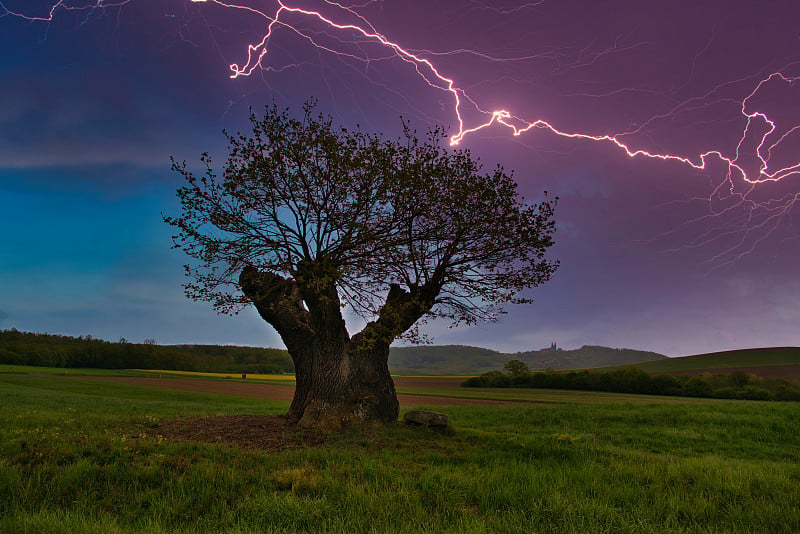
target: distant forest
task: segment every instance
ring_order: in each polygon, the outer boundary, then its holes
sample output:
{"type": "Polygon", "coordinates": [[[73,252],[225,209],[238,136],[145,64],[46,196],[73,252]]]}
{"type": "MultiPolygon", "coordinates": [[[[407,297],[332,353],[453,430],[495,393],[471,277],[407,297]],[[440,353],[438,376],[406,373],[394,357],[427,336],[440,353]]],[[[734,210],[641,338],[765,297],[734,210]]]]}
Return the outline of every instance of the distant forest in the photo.
{"type": "Polygon", "coordinates": [[[728,374],[717,374],[705,373],[693,376],[675,376],[668,374],[650,374],[634,366],[628,366],[615,369],[543,372],[530,371],[522,361],[514,360],[504,365],[504,371],[494,371],[470,378],[462,383],[462,387],[528,388],[560,389],[657,395],[752,400],[800,401],[800,384],[781,379],[758,377],[736,369],[728,374]]]}
{"type": "Polygon", "coordinates": [[[111,342],[95,339],[90,336],[73,337],[47,334],[24,333],[14,329],[0,331],[0,364],[77,368],[124,369],[154,369],[228,373],[294,373],[294,367],[286,350],[248,347],[203,345],[158,345],[153,341],[140,344],[130,343],[123,339],[118,342],[111,342]]]}

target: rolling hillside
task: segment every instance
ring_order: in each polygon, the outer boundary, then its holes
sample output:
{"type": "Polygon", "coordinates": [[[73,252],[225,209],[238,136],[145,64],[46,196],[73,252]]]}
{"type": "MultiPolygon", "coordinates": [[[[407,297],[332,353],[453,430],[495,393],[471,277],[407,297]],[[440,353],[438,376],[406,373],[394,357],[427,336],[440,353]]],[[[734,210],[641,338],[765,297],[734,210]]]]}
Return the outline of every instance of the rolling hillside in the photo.
{"type": "Polygon", "coordinates": [[[504,353],[477,347],[454,345],[430,346],[392,348],[390,352],[389,367],[393,373],[403,375],[472,375],[499,370],[510,360],[522,360],[531,370],[584,368],[630,364],[655,360],[659,361],[668,358],[660,354],[629,349],[619,349],[596,346],[586,346],[573,350],[551,349],[513,353],[504,353]]]}
{"type": "Polygon", "coordinates": [[[635,366],[649,373],[696,374],[703,372],[722,373],[728,371],[739,370],[765,377],[784,378],[795,380],[800,380],[800,347],[776,347],[735,350],[666,359],[644,363],[635,366]]]}
{"type": "MultiPolygon", "coordinates": [[[[252,373],[270,372],[292,373],[293,366],[286,350],[231,346],[174,345],[139,344],[124,342],[112,343],[97,339],[21,332],[14,330],[0,331],[0,363],[24,365],[81,368],[121,368],[166,369],[190,371],[252,373]]],[[[454,345],[391,348],[388,364],[392,373],[402,375],[475,375],[490,371],[502,369],[506,362],[516,359],[524,361],[531,370],[584,368],[627,364],[666,359],[663,355],[649,352],[593,346],[585,346],[575,350],[550,349],[509,354],[478,347],[454,345]]]]}
{"type": "Polygon", "coordinates": [[[659,353],[622,348],[612,348],[600,346],[585,345],[575,350],[536,351],[513,354],[512,359],[523,360],[531,370],[592,368],[597,367],[645,362],[658,362],[670,359],[659,353]]]}

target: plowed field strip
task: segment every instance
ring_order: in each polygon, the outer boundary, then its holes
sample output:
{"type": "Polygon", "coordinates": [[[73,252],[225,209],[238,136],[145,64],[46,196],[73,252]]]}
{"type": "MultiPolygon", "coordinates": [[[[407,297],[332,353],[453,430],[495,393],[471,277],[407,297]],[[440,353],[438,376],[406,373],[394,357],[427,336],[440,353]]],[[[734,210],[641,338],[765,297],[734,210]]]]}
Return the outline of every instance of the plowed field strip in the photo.
{"type": "MultiPolygon", "coordinates": [[[[112,377],[95,376],[86,378],[109,382],[115,382],[154,387],[160,387],[195,392],[220,394],[291,401],[294,393],[294,386],[290,385],[263,384],[259,383],[240,381],[145,377],[112,377]]],[[[509,401],[421,395],[398,394],[398,399],[402,407],[421,406],[486,405],[498,405],[515,403],[519,401],[509,401]]],[[[447,379],[450,387],[458,381],[447,379]]],[[[430,387],[436,387],[436,384],[424,384],[430,387]]]]}

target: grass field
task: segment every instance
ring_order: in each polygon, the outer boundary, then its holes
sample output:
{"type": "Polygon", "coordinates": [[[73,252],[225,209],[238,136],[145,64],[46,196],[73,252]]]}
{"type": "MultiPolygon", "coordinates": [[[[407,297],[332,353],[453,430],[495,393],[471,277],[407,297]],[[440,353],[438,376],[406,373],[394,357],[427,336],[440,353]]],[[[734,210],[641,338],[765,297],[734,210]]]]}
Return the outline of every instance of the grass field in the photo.
{"type": "Polygon", "coordinates": [[[279,452],[241,449],[231,445],[169,440],[157,433],[171,418],[215,414],[271,414],[285,411],[286,403],[259,399],[192,393],[97,381],[63,372],[24,374],[0,370],[0,533],[250,532],[592,532],[800,532],[800,406],[796,404],[682,399],[569,392],[540,392],[540,398],[506,389],[533,402],[505,406],[441,408],[451,417],[451,428],[443,432],[402,426],[356,429],[330,437],[324,446],[279,452]]]}

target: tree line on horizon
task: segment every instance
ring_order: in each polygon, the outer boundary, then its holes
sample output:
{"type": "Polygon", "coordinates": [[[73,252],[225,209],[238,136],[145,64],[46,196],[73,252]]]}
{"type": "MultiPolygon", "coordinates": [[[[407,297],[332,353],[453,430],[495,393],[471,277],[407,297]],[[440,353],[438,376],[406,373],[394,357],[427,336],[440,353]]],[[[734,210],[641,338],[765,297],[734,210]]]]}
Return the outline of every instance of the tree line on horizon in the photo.
{"type": "Polygon", "coordinates": [[[0,363],[4,364],[49,367],[114,369],[154,369],[225,373],[294,373],[293,364],[286,351],[279,349],[231,346],[199,345],[158,345],[152,340],[142,343],[129,343],[123,337],[116,343],[85,336],[75,337],[49,334],[27,333],[12,329],[0,331],[0,363]]]}
{"type": "Polygon", "coordinates": [[[492,371],[463,381],[462,387],[482,387],[505,388],[511,387],[576,390],[637,394],[748,400],[781,401],[800,401],[800,383],[774,378],[757,377],[739,370],[726,374],[705,373],[689,376],[673,375],[664,373],[650,374],[637,367],[625,367],[608,370],[532,371],[521,360],[511,360],[505,364],[503,371],[492,371]]]}

